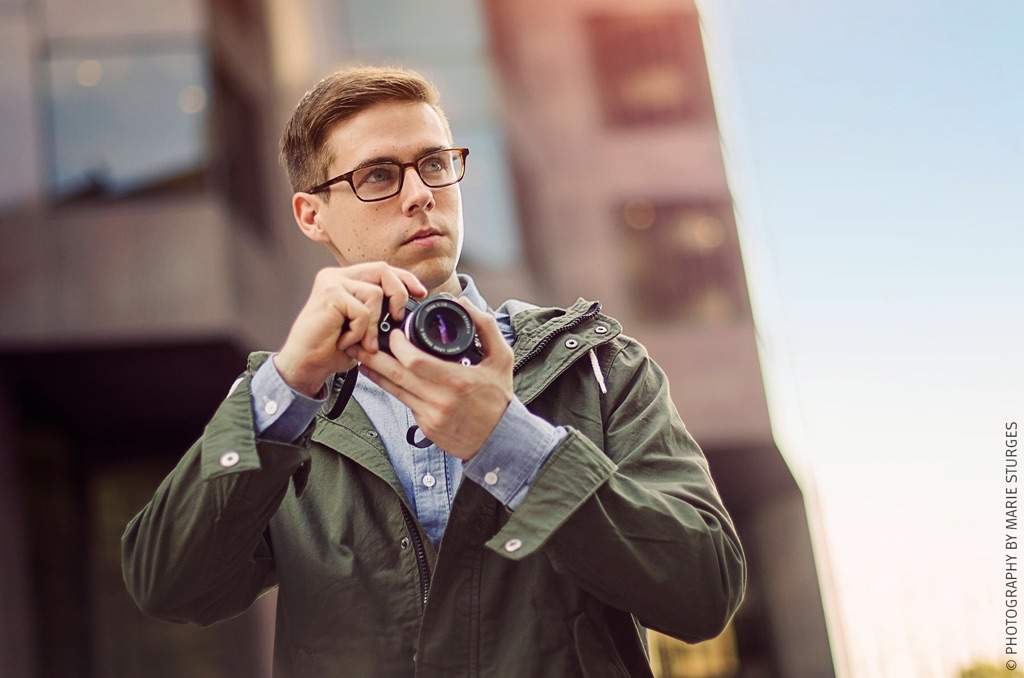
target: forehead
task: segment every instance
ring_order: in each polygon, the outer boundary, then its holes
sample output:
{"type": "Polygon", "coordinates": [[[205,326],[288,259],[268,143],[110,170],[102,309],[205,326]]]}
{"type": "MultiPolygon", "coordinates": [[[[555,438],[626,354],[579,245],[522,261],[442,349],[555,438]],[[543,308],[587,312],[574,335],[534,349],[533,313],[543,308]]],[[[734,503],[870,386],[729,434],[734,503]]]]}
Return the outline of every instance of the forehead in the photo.
{"type": "Polygon", "coordinates": [[[331,169],[335,171],[343,171],[371,158],[390,156],[407,161],[413,159],[422,149],[448,145],[450,141],[445,127],[438,113],[428,104],[420,102],[387,102],[374,105],[335,125],[328,135],[326,145],[332,158],[331,169]]]}

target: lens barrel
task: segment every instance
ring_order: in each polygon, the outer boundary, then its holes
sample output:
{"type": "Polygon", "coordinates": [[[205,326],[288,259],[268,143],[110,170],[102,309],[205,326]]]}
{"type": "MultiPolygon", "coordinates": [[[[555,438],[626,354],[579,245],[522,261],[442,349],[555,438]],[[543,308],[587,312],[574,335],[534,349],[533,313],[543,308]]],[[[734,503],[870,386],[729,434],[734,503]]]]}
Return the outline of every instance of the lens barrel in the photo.
{"type": "Polygon", "coordinates": [[[450,359],[465,353],[473,343],[475,332],[475,325],[466,310],[453,299],[443,296],[438,296],[426,300],[418,305],[412,312],[407,314],[403,323],[403,330],[412,343],[424,351],[443,359],[450,359]]]}

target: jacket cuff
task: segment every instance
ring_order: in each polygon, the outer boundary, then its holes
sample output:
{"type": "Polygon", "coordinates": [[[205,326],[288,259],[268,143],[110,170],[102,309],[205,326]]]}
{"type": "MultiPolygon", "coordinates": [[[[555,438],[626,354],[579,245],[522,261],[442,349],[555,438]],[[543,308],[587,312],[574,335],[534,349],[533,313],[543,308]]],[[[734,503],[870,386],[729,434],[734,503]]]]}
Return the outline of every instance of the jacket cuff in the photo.
{"type": "Polygon", "coordinates": [[[487,440],[477,453],[462,466],[465,475],[485,489],[503,504],[513,511],[522,503],[530,486],[540,469],[557,445],[567,435],[564,428],[554,426],[542,418],[531,413],[517,397],[513,397],[503,415],[487,440]]]}
{"type": "MultiPolygon", "coordinates": [[[[289,475],[294,474],[303,466],[308,473],[309,450],[303,446],[276,441],[257,441],[255,434],[250,386],[251,379],[247,371],[234,383],[227,397],[223,400],[204,430],[200,455],[200,478],[205,481],[249,471],[262,470],[260,476],[268,479],[279,474],[289,475]]],[[[297,493],[301,493],[305,480],[305,473],[299,473],[295,478],[297,493]]]]}
{"type": "Polygon", "coordinates": [[[253,376],[251,383],[252,405],[254,417],[254,429],[257,435],[264,439],[279,442],[291,442],[297,439],[307,428],[327,399],[325,394],[329,393],[326,382],[318,394],[323,398],[311,398],[293,389],[285,382],[276,368],[272,354],[260,366],[253,376]]]}
{"type": "Polygon", "coordinates": [[[508,559],[519,560],[537,551],[601,485],[608,481],[618,467],[608,456],[582,433],[568,426],[567,434],[556,447],[538,473],[531,490],[503,527],[486,543],[487,547],[508,559]]]}

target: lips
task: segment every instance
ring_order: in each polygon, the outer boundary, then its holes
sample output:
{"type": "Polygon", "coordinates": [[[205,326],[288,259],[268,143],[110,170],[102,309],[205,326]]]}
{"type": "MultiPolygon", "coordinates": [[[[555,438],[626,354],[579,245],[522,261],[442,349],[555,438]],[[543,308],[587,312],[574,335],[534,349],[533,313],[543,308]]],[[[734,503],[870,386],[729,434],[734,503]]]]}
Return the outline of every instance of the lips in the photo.
{"type": "Polygon", "coordinates": [[[424,228],[417,231],[405,240],[403,244],[410,243],[422,238],[427,238],[431,236],[438,236],[443,234],[440,230],[433,228],[424,228]]]}

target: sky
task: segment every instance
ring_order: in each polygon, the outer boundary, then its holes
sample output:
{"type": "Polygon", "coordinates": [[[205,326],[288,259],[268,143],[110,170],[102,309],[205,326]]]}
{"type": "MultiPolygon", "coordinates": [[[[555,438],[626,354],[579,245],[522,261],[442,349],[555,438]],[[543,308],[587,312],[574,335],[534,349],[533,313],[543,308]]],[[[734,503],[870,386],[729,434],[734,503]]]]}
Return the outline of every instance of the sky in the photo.
{"type": "Polygon", "coordinates": [[[1004,0],[969,5],[935,2],[705,0],[699,2],[731,189],[735,201],[775,433],[784,454],[800,478],[819,533],[818,559],[828,565],[835,589],[826,593],[840,677],[954,676],[957,668],[980,658],[1002,663],[1002,553],[1003,423],[1024,420],[1024,322],[1021,301],[1024,285],[1024,2],[1004,0]]]}

